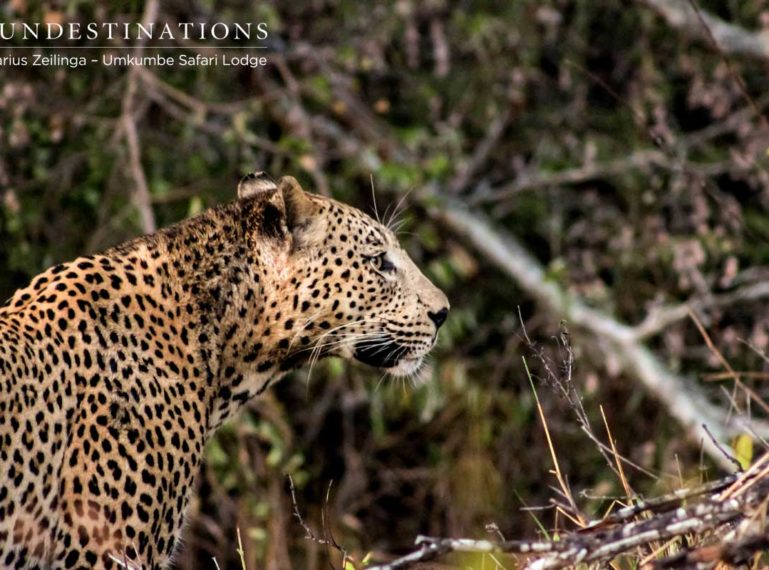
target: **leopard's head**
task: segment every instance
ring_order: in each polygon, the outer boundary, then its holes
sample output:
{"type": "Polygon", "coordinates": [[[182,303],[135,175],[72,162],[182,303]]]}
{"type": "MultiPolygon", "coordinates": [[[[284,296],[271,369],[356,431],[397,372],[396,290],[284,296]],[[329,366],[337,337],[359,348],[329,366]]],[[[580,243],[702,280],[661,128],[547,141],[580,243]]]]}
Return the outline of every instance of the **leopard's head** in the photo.
{"type": "Polygon", "coordinates": [[[446,295],[427,279],[400,245],[392,231],[360,210],[325,197],[305,192],[293,177],[287,176],[274,183],[261,172],[244,178],[239,188],[241,199],[257,192],[270,192],[270,200],[285,219],[285,228],[288,236],[287,253],[279,262],[282,266],[274,268],[281,282],[276,293],[283,298],[282,323],[290,328],[289,344],[294,355],[303,354],[306,360],[333,355],[360,361],[398,376],[414,375],[437,340],[438,330],[448,316],[449,304],[446,295]]]}

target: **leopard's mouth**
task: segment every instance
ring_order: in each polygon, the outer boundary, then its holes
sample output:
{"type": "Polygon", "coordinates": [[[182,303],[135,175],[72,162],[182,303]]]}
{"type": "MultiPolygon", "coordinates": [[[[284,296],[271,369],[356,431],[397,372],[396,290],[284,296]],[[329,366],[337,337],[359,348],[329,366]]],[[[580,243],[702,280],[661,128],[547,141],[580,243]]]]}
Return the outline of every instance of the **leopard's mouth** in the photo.
{"type": "Polygon", "coordinates": [[[355,344],[353,352],[354,357],[359,361],[374,367],[387,369],[397,366],[409,350],[393,340],[376,340],[374,341],[362,341],[355,344]]]}
{"type": "Polygon", "coordinates": [[[359,361],[383,370],[391,376],[400,377],[412,377],[421,369],[425,354],[414,354],[409,348],[391,340],[363,341],[355,344],[353,348],[353,356],[359,361]]]}

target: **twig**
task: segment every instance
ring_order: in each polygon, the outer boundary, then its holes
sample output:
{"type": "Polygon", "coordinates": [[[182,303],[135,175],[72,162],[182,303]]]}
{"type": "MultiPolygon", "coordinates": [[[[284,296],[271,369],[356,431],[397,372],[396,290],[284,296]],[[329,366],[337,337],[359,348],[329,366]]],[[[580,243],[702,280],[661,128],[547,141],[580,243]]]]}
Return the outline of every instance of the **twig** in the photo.
{"type": "MultiPolygon", "coordinates": [[[[231,117],[241,108],[236,105],[230,108],[222,104],[204,102],[193,98],[162,81],[154,74],[142,68],[140,73],[144,85],[147,89],[147,97],[158,104],[168,115],[184,124],[193,124],[195,128],[204,133],[219,138],[233,133],[244,143],[254,148],[279,156],[289,156],[289,152],[268,140],[258,136],[252,131],[234,127],[232,119],[227,122],[206,119],[207,115],[219,113],[231,117]]],[[[157,196],[152,198],[157,201],[157,196]]]]}
{"type": "Polygon", "coordinates": [[[553,465],[553,471],[560,486],[562,496],[567,500],[570,514],[577,519],[576,523],[584,527],[586,523],[575,502],[570,488],[560,468],[560,466],[550,433],[545,415],[540,402],[532,377],[524,357],[523,363],[531,386],[539,416],[544,430],[553,465]]]}
{"type": "Polygon", "coordinates": [[[733,372],[711,373],[702,375],[702,379],[706,381],[720,381],[733,378],[736,373],[739,377],[756,380],[769,380],[769,372],[745,371],[737,371],[733,372]]]}
{"type": "Polygon", "coordinates": [[[663,512],[675,508],[683,502],[708,494],[715,494],[725,489],[738,480],[738,475],[729,475],[716,481],[692,488],[683,488],[662,496],[648,499],[636,499],[633,505],[621,508],[602,519],[591,524],[589,528],[611,524],[618,524],[632,519],[642,513],[650,511],[663,512]]]}
{"type": "Polygon", "coordinates": [[[606,416],[602,405],[600,407],[600,411],[607,433],[611,447],[616,463],[616,469],[619,474],[619,477],[624,490],[628,499],[632,498],[635,494],[626,478],[620,459],[620,456],[616,449],[615,442],[612,436],[606,416]]]}
{"type": "Polygon", "coordinates": [[[237,533],[238,547],[235,551],[238,553],[241,564],[242,570],[247,570],[245,559],[245,553],[242,542],[240,529],[241,528],[237,527],[237,533]]]}
{"type": "MultiPolygon", "coordinates": [[[[122,122],[128,148],[130,170],[134,181],[134,203],[140,215],[142,231],[147,234],[156,232],[156,223],[152,207],[152,201],[144,171],[141,164],[139,139],[131,103],[126,103],[122,117],[122,122]]],[[[129,85],[125,101],[131,100],[135,91],[135,75],[130,75],[129,80],[129,85]]]]}
{"type": "Polygon", "coordinates": [[[477,146],[471,157],[466,161],[460,164],[456,176],[453,177],[448,187],[449,192],[456,194],[465,188],[477,173],[479,169],[483,167],[492,151],[496,148],[499,141],[512,116],[512,106],[508,105],[505,109],[501,110],[494,118],[486,129],[486,135],[477,146]]]}
{"type": "MultiPolygon", "coordinates": [[[[728,171],[733,171],[738,167],[732,160],[716,163],[703,163],[687,161],[686,157],[691,151],[700,147],[718,137],[737,130],[743,124],[767,105],[769,97],[765,96],[757,100],[753,99],[749,105],[730,114],[721,121],[680,137],[674,147],[668,147],[659,137],[650,134],[652,141],[658,148],[637,150],[626,156],[582,165],[553,172],[539,172],[531,173],[526,169],[512,181],[493,188],[484,188],[480,186],[467,198],[468,203],[474,205],[492,202],[500,202],[524,191],[540,188],[577,184],[600,178],[625,174],[630,170],[648,170],[655,167],[675,172],[694,172],[700,176],[712,176],[728,171]]],[[[608,90],[620,103],[628,108],[633,115],[637,124],[641,125],[644,121],[643,117],[606,83],[588,70],[569,60],[570,64],[575,67],[608,90]]],[[[747,168],[752,168],[755,164],[751,161],[747,168]]]]}
{"type": "Polygon", "coordinates": [[[368,567],[367,570],[399,570],[412,567],[418,563],[429,561],[451,552],[482,553],[501,553],[538,554],[551,552],[558,549],[559,543],[548,541],[511,541],[497,542],[485,540],[437,538],[420,535],[415,539],[415,545],[420,548],[414,552],[384,564],[368,567]]]}
{"type": "Polygon", "coordinates": [[[731,454],[717,441],[708,428],[707,425],[703,424],[703,428],[712,441],[719,449],[726,459],[730,461],[736,468],[737,472],[741,472],[743,468],[739,461],[731,454]]]}
{"type": "Polygon", "coordinates": [[[310,527],[305,522],[299,510],[296,495],[294,482],[292,477],[288,474],[289,485],[293,508],[293,514],[305,531],[306,535],[305,538],[321,545],[332,545],[329,541],[317,537],[310,527]]]}
{"type": "Polygon", "coordinates": [[[631,169],[638,169],[665,163],[666,158],[663,153],[655,149],[637,151],[627,156],[616,159],[588,164],[561,171],[520,176],[512,182],[484,192],[475,192],[469,197],[468,202],[474,205],[490,202],[497,202],[511,197],[525,190],[578,183],[597,178],[625,173],[631,169]]]}
{"type": "MultiPolygon", "coordinates": [[[[703,326],[701,322],[692,311],[690,315],[697,328],[710,351],[715,355],[721,364],[731,376],[735,382],[735,385],[745,392],[754,402],[766,412],[769,413],[769,405],[757,394],[751,388],[747,386],[741,381],[740,376],[736,373],[720,351],[713,343],[709,335],[703,326]]],[[[709,436],[711,432],[707,432],[709,436]]]]}
{"type": "Polygon", "coordinates": [[[769,545],[769,535],[761,534],[747,537],[739,541],[723,544],[705,546],[690,550],[686,550],[661,560],[655,564],[655,568],[689,568],[712,567],[715,563],[722,562],[733,566],[746,564],[750,558],[762,550],[766,550],[769,545]]]}
{"type": "Polygon", "coordinates": [[[561,333],[559,337],[559,345],[565,353],[563,373],[559,374],[555,371],[552,364],[542,348],[534,344],[529,338],[518,306],[519,319],[524,338],[528,348],[540,362],[545,372],[545,379],[561,398],[565,400],[573,412],[582,431],[596,446],[606,462],[607,466],[614,472],[618,479],[622,479],[621,471],[616,468],[612,456],[652,478],[657,479],[657,476],[629,459],[617,454],[613,446],[609,447],[596,436],[593,430],[587,413],[583,404],[582,398],[572,380],[573,358],[573,353],[565,323],[561,322],[561,333]]]}
{"type": "MultiPolygon", "coordinates": [[[[292,477],[288,475],[290,491],[293,508],[293,513],[305,532],[305,539],[312,541],[329,549],[333,549],[339,552],[342,556],[342,567],[346,569],[346,563],[350,558],[346,550],[337,543],[330,531],[327,523],[325,509],[321,511],[322,521],[322,526],[324,534],[324,538],[319,538],[305,522],[299,510],[296,495],[294,482],[292,477]]],[[[326,496],[326,505],[328,503],[332,482],[329,483],[326,496]]]]}

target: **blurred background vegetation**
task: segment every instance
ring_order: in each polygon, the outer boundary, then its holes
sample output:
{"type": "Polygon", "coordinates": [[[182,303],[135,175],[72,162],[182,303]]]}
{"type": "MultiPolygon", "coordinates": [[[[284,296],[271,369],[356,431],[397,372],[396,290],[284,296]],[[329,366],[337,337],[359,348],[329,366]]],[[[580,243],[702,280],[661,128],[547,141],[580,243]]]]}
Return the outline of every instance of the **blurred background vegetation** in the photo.
{"type": "MultiPolygon", "coordinates": [[[[487,216],[495,228],[509,232],[546,268],[546,278],[619,322],[635,325],[656,310],[683,302],[703,303],[697,316],[733,369],[755,373],[742,381],[764,396],[769,317],[765,294],[739,294],[769,277],[769,130],[765,117],[768,58],[716,49],[703,31],[672,27],[656,1],[527,0],[358,2],[353,0],[302,1],[172,0],[160,4],[155,22],[269,22],[267,67],[0,67],[0,297],[5,298],[51,264],[101,249],[232,199],[239,176],[254,170],[295,175],[305,187],[372,211],[372,176],[380,212],[404,200],[402,241],[418,263],[449,295],[453,308],[421,386],[404,386],[363,367],[332,361],[294,374],[221,431],[210,443],[177,564],[178,568],[238,567],[238,527],[249,569],[323,568],[341,563],[337,550],[309,539],[294,513],[287,473],[294,479],[297,509],[318,538],[332,538],[354,558],[407,551],[417,534],[486,537],[490,522],[507,538],[530,536],[567,523],[551,509],[552,463],[522,357],[537,378],[545,373],[524,338],[521,319],[530,338],[560,366],[557,341],[562,316],[543,307],[433,214],[445,198],[487,216]]],[[[629,469],[635,490],[653,495],[719,472],[654,397],[578,328],[570,330],[576,358],[574,376],[589,414],[602,435],[601,404],[620,452],[658,478],[629,469]]],[[[601,514],[622,488],[577,423],[568,404],[543,383],[535,383],[563,471],[586,512],[601,514]]],[[[670,371],[696,378],[713,403],[728,409],[734,381],[703,382],[722,366],[690,318],[677,318],[643,339],[670,371]]],[[[10,0],[0,8],[2,21],[141,21],[145,3],[10,0]]],[[[762,0],[701,0],[703,12],[757,34],[769,27],[769,11],[762,0]]],[[[214,43],[180,42],[189,54],[217,54],[214,43]]]]}

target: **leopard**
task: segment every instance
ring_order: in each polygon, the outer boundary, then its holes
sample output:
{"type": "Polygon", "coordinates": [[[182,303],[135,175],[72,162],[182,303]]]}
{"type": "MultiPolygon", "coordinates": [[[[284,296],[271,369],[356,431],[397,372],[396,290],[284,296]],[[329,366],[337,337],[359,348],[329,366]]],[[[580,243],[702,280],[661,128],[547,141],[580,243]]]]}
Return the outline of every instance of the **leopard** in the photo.
{"type": "Polygon", "coordinates": [[[221,425],[291,371],[318,359],[334,356],[372,366],[396,377],[417,375],[449,312],[448,297],[421,272],[387,226],[360,210],[327,196],[306,191],[292,175],[276,179],[255,171],[239,181],[236,198],[176,224],[94,254],[56,265],[41,273],[0,307],[0,568],[52,568],[168,568],[183,537],[184,518],[204,456],[205,444],[221,425]]]}

